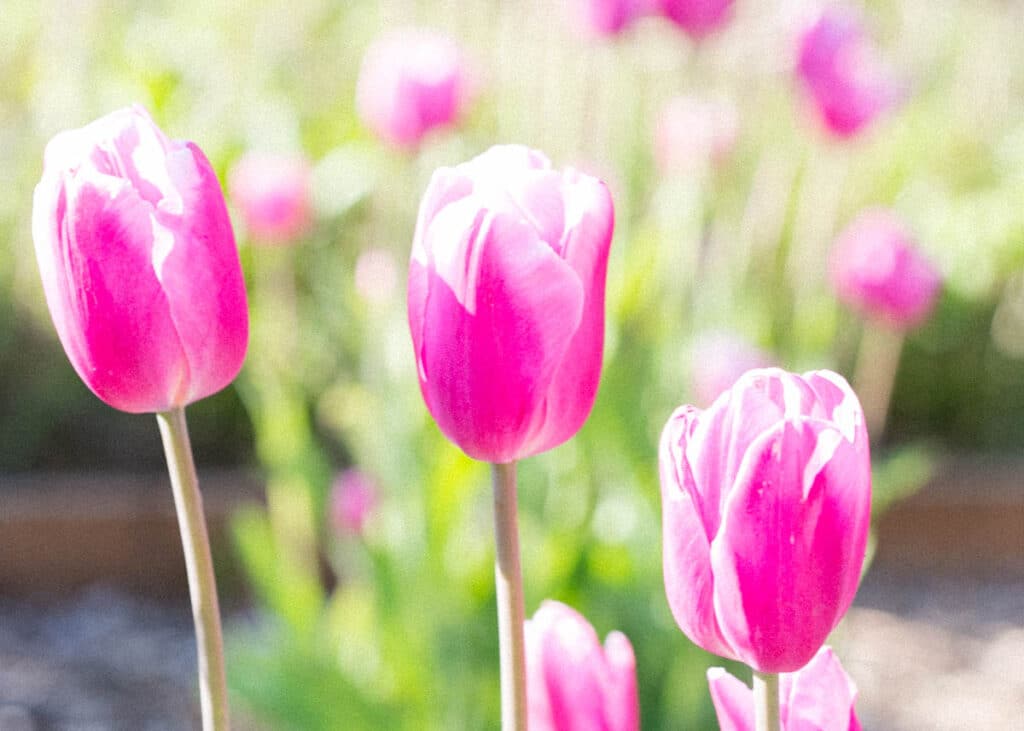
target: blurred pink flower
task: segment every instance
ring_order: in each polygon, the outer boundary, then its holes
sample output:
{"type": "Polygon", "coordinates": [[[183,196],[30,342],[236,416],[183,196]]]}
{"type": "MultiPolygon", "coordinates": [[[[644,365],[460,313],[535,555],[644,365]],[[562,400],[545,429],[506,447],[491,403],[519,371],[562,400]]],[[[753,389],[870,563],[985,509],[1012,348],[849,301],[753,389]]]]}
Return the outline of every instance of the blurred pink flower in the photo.
{"type": "Polygon", "coordinates": [[[583,35],[594,36],[614,36],[626,30],[646,9],[649,0],[570,0],[571,21],[583,35]]]}
{"type": "Polygon", "coordinates": [[[355,282],[356,290],[364,300],[373,303],[384,303],[391,299],[397,283],[398,274],[395,259],[391,252],[382,248],[374,248],[363,251],[357,259],[355,267],[355,282]]]}
{"type": "Polygon", "coordinates": [[[415,148],[431,130],[456,124],[472,97],[472,84],[466,60],[455,42],[449,38],[431,31],[419,29],[404,29],[390,32],[373,43],[363,59],[357,86],[357,110],[362,120],[378,137],[395,146],[407,149],[415,148]]]}
{"type": "Polygon", "coordinates": [[[829,264],[831,279],[837,297],[844,303],[863,314],[880,319],[899,329],[909,329],[923,322],[932,313],[941,287],[941,275],[916,248],[910,233],[893,212],[878,208],[864,211],[839,235],[833,247],[829,264]]]}
{"type": "Polygon", "coordinates": [[[32,232],[45,295],[58,336],[76,372],[99,398],[114,408],[133,413],[162,412],[197,401],[226,387],[241,369],[248,343],[248,311],[243,277],[231,225],[218,178],[204,154],[194,143],[169,139],[140,105],[113,112],[82,128],[58,133],[46,147],[43,174],[34,194],[32,232]]]}
{"type": "Polygon", "coordinates": [[[334,529],[341,534],[354,535],[361,535],[366,522],[376,507],[379,499],[377,487],[374,481],[364,472],[353,468],[344,471],[337,477],[331,490],[330,503],[330,513],[334,529]]]}
{"type": "MultiPolygon", "coordinates": [[[[858,691],[830,647],[824,646],[806,666],[795,672],[780,674],[780,719],[782,731],[862,731],[854,707],[858,691]]],[[[721,668],[710,668],[707,673],[711,694],[721,731],[756,731],[753,693],[750,688],[721,668]]]]}
{"type": "Polygon", "coordinates": [[[589,415],[597,392],[603,356],[605,280],[614,219],[612,200],[604,183],[570,168],[559,172],[542,153],[519,145],[495,146],[465,164],[436,170],[422,199],[413,243],[408,282],[408,316],[423,399],[442,432],[472,458],[503,464],[551,449],[574,436],[589,415]]]}
{"type": "Polygon", "coordinates": [[[762,673],[793,672],[810,661],[849,608],[858,586],[866,549],[871,507],[871,470],[868,438],[861,406],[845,379],[833,372],[819,371],[799,375],[775,369],[749,371],[705,411],[688,405],[677,409],[663,429],[659,454],[663,515],[663,564],[666,593],[674,618],[687,637],[707,651],[743,662],[762,673]]]}
{"type": "Polygon", "coordinates": [[[677,96],[668,102],[660,114],[655,132],[654,154],[659,168],[663,173],[692,174],[701,171],[710,164],[715,165],[723,163],[732,152],[737,138],[738,118],[735,104],[719,99],[706,99],[690,96],[677,96]]]}
{"type": "Polygon", "coordinates": [[[312,218],[309,187],[310,171],[308,162],[303,157],[264,154],[249,152],[236,163],[229,176],[229,189],[231,197],[241,214],[248,234],[254,241],[269,243],[289,243],[295,241],[309,228],[312,218]]]}
{"type": "Polygon", "coordinates": [[[721,394],[730,388],[747,371],[775,365],[773,358],[766,352],[758,348],[737,334],[723,331],[702,333],[695,341],[691,350],[691,388],[696,404],[707,407],[721,394]]]}
{"type": "Polygon", "coordinates": [[[657,10],[692,37],[698,39],[705,37],[723,26],[731,17],[734,0],[653,0],[657,10]]]}
{"type": "Polygon", "coordinates": [[[639,731],[639,711],[634,651],[627,637],[619,632],[610,632],[602,646],[594,629],[581,614],[561,603],[547,600],[525,624],[528,712],[529,731],[639,731]]]}
{"type": "Polygon", "coordinates": [[[891,68],[882,61],[875,47],[867,36],[858,17],[845,10],[829,8],[803,35],[799,44],[797,74],[826,128],[838,137],[852,137],[898,101],[899,85],[891,68]]]}

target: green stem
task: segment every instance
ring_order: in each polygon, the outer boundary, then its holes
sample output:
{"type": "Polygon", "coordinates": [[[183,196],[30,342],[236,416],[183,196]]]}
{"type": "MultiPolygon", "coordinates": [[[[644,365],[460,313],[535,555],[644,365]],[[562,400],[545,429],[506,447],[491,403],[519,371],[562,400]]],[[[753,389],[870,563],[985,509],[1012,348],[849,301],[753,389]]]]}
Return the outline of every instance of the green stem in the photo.
{"type": "Polygon", "coordinates": [[[780,731],[779,675],[775,673],[762,673],[755,670],[753,674],[753,689],[755,708],[755,727],[757,731],[780,731]]]}
{"type": "Polygon", "coordinates": [[[204,731],[229,731],[229,718],[220,617],[212,560],[198,484],[183,407],[156,414],[166,456],[178,519],[188,577],[197,647],[201,709],[204,731]]]}
{"type": "Polygon", "coordinates": [[[515,462],[504,464],[493,464],[493,481],[496,552],[495,572],[500,653],[502,712],[502,731],[527,731],[527,714],[524,627],[525,617],[518,534],[515,462]]]}
{"type": "Polygon", "coordinates": [[[872,443],[880,442],[885,430],[895,379],[898,371],[905,335],[882,322],[867,320],[864,325],[853,377],[853,386],[862,405],[869,436],[872,443]]]}

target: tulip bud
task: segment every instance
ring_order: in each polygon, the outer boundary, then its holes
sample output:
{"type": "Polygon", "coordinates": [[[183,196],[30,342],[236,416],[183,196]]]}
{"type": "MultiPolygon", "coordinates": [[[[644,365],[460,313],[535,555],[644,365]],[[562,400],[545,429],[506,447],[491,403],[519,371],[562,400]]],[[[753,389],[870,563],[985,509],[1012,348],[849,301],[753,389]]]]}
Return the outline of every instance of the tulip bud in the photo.
{"type": "Polygon", "coordinates": [[[675,173],[687,175],[698,173],[711,166],[725,162],[735,146],[738,124],[737,113],[734,105],[726,101],[680,96],[671,100],[662,110],[655,133],[655,158],[660,170],[667,174],[675,173]]]}
{"type": "Polygon", "coordinates": [[[597,36],[613,36],[625,31],[643,11],[645,0],[572,0],[571,4],[572,16],[571,20],[577,25],[582,35],[597,36]]]}
{"type": "Polygon", "coordinates": [[[669,605],[680,628],[694,643],[711,652],[743,662],[762,673],[794,672],[809,662],[850,606],[856,591],[865,554],[870,513],[871,479],[868,440],[860,404],[843,377],[825,370],[798,375],[776,369],[750,371],[704,411],[686,405],[673,414],[661,435],[660,470],[663,511],[663,569],[669,605]]]}
{"type": "Polygon", "coordinates": [[[229,187],[231,198],[241,213],[248,235],[257,242],[274,243],[288,243],[297,239],[309,228],[312,218],[309,191],[310,168],[305,158],[254,153],[248,153],[237,163],[230,174],[229,187]]]}
{"type": "Polygon", "coordinates": [[[691,387],[696,403],[702,406],[708,406],[722,393],[727,390],[747,371],[773,365],[772,359],[768,354],[737,335],[729,332],[709,332],[700,336],[693,345],[691,356],[691,387]]]}
{"type": "Polygon", "coordinates": [[[635,660],[631,643],[621,632],[611,632],[602,647],[595,631],[582,615],[564,604],[548,600],[543,603],[532,618],[525,623],[526,660],[527,668],[528,725],[531,731],[577,731],[585,729],[602,729],[606,731],[639,731],[639,712],[635,660]]]}
{"type": "Polygon", "coordinates": [[[397,147],[408,149],[416,148],[430,130],[455,124],[468,104],[472,93],[469,72],[461,51],[451,39],[425,30],[406,29],[393,32],[376,41],[366,53],[360,70],[357,88],[357,110],[364,124],[383,140],[397,147]]]}
{"type": "Polygon", "coordinates": [[[376,507],[378,500],[378,491],[372,479],[364,473],[356,469],[350,469],[341,473],[335,481],[331,491],[330,504],[331,508],[330,513],[334,529],[342,534],[361,535],[366,522],[376,507]]]}
{"type": "Polygon", "coordinates": [[[898,101],[898,85],[891,69],[881,61],[876,50],[867,37],[858,18],[845,10],[828,10],[800,37],[797,74],[827,130],[839,137],[852,137],[898,101]]]}
{"type": "Polygon", "coordinates": [[[731,18],[734,0],[654,0],[656,6],[662,14],[693,38],[700,39],[719,29],[731,18]]]}
{"type": "Polygon", "coordinates": [[[160,412],[186,405],[224,388],[240,370],[247,346],[248,320],[244,283],[228,214],[217,178],[204,154],[192,143],[168,139],[140,106],[114,112],[83,128],[58,134],[46,147],[43,177],[34,192],[33,236],[45,294],[57,333],[75,370],[93,392],[111,406],[131,413],[160,412]]]}
{"type": "MultiPolygon", "coordinates": [[[[806,666],[795,672],[781,674],[779,679],[780,695],[780,731],[862,731],[854,708],[857,692],[856,686],[846,673],[830,647],[822,648],[806,666]]],[[[750,688],[721,668],[710,668],[707,673],[711,693],[721,731],[756,731],[753,693],[750,688]]]]}
{"type": "Polygon", "coordinates": [[[571,169],[557,173],[541,153],[519,146],[497,146],[462,166],[436,170],[421,203],[411,259],[408,289],[408,313],[422,394],[441,431],[473,458],[498,463],[509,462],[553,448],[577,432],[589,414],[598,388],[603,348],[605,274],[613,226],[612,202],[604,183],[571,169]]]}
{"type": "Polygon", "coordinates": [[[832,284],[838,298],[857,311],[882,320],[900,330],[910,329],[927,319],[933,309],[941,287],[941,278],[937,270],[916,250],[910,234],[901,222],[892,212],[882,209],[871,209],[858,216],[838,238],[832,250],[829,264],[832,284]]]}

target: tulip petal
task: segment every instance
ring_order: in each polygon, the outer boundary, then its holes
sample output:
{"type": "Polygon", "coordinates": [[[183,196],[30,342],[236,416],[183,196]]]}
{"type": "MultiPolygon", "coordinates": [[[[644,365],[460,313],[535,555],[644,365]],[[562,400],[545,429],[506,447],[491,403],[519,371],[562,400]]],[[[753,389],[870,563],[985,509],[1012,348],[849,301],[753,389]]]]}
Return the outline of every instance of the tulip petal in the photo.
{"type": "Polygon", "coordinates": [[[639,731],[639,706],[635,656],[631,643],[622,632],[611,632],[606,638],[604,645],[604,652],[608,673],[604,680],[605,716],[608,722],[609,731],[639,731]]]}
{"type": "MultiPolygon", "coordinates": [[[[430,257],[422,319],[423,331],[430,329],[430,338],[421,337],[418,348],[421,384],[425,400],[442,431],[474,458],[501,463],[518,457],[538,407],[580,321],[584,302],[583,286],[575,272],[548,247],[524,221],[505,212],[491,213],[480,210],[473,198],[465,198],[443,208],[430,223],[424,246],[430,257]]],[[[411,296],[422,290],[422,280],[410,284],[411,296]]],[[[420,319],[410,303],[411,321],[420,319]]]]}
{"type": "Polygon", "coordinates": [[[831,648],[824,647],[815,656],[808,665],[793,675],[790,689],[784,701],[787,707],[788,721],[786,731],[854,731],[860,727],[853,708],[857,693],[855,686],[842,667],[831,648]]]}
{"type": "Polygon", "coordinates": [[[751,444],[732,492],[728,496],[719,533],[711,547],[711,561],[715,582],[715,607],[723,633],[739,658],[761,672],[785,672],[798,670],[812,658],[853,600],[864,554],[870,476],[864,450],[845,439],[833,425],[814,419],[787,419],[751,444]]]}
{"type": "Polygon", "coordinates": [[[66,237],[35,239],[48,301],[60,338],[76,371],[100,398],[116,408],[133,413],[165,411],[186,386],[189,374],[183,350],[171,317],[168,303],[150,260],[155,230],[150,206],[137,195],[128,182],[84,169],[66,182],[66,237]],[[59,277],[48,277],[46,272],[61,272],[59,277]]]}
{"type": "Polygon", "coordinates": [[[667,599],[677,624],[691,640],[707,651],[733,658],[733,652],[723,636],[715,614],[713,601],[715,581],[710,560],[710,546],[713,533],[709,534],[703,520],[699,495],[693,476],[683,455],[695,430],[700,412],[692,407],[683,407],[673,414],[662,433],[659,459],[663,514],[663,568],[667,599]]]}
{"type": "Polygon", "coordinates": [[[721,667],[708,668],[707,677],[711,696],[721,731],[755,731],[755,717],[752,690],[721,667]]]}

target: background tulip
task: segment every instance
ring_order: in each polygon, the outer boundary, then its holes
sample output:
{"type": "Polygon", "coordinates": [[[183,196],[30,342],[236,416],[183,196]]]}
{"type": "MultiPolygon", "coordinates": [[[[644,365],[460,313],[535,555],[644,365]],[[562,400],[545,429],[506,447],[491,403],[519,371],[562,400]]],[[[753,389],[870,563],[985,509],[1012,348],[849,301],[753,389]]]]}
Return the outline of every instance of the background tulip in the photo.
{"type": "Polygon", "coordinates": [[[415,148],[432,129],[455,124],[471,97],[471,84],[467,65],[458,46],[449,38],[426,30],[404,29],[387,34],[375,42],[366,53],[360,70],[357,88],[357,110],[363,122],[379,137],[390,144],[403,148],[415,148]]]}
{"type": "Polygon", "coordinates": [[[443,433],[474,458],[502,464],[552,448],[569,438],[581,427],[592,407],[600,375],[603,343],[605,273],[613,226],[613,208],[607,188],[598,180],[571,169],[556,173],[541,153],[519,146],[499,146],[456,168],[442,168],[435,173],[422,200],[411,258],[408,291],[408,312],[423,398],[443,433]]]}
{"type": "Polygon", "coordinates": [[[832,9],[826,11],[802,36],[799,43],[797,73],[826,129],[841,138],[855,135],[896,102],[898,95],[898,86],[892,70],[881,61],[876,50],[867,37],[858,18],[848,11],[832,9]]]}
{"type": "Polygon", "coordinates": [[[334,482],[331,492],[330,510],[333,527],[339,534],[361,535],[366,522],[376,507],[378,500],[378,490],[373,480],[366,474],[357,469],[348,469],[341,473],[334,482]]]}
{"type": "Polygon", "coordinates": [[[611,36],[621,33],[644,11],[646,0],[571,0],[572,21],[576,24],[584,35],[611,36]]]}
{"type": "Polygon", "coordinates": [[[663,565],[667,596],[678,625],[691,640],[708,651],[742,661],[762,673],[790,672],[807,664],[845,613],[855,596],[865,552],[870,512],[870,462],[867,436],[859,401],[842,377],[824,370],[799,376],[776,369],[750,371],[704,412],[689,405],[676,410],[663,431],[660,450],[660,472],[663,507],[663,565]]]}
{"type": "Polygon", "coordinates": [[[248,339],[248,317],[243,279],[229,218],[218,181],[206,157],[193,143],[169,140],[140,106],[111,113],[81,129],[58,134],[46,148],[43,176],[34,193],[33,237],[47,302],[58,334],[71,363],[88,387],[107,404],[128,412],[161,412],[196,401],[225,387],[242,367],[248,339]]]}
{"type": "Polygon", "coordinates": [[[600,729],[604,731],[639,731],[639,714],[635,660],[631,642],[620,632],[609,633],[602,648],[595,630],[578,612],[559,602],[545,601],[526,625],[529,725],[530,731],[580,731],[600,729]]]}
{"type": "Polygon", "coordinates": [[[691,36],[698,39],[702,38],[723,26],[730,19],[732,12],[733,0],[655,0],[655,5],[662,14],[691,36]]]}
{"type": "Polygon", "coordinates": [[[310,167],[303,157],[250,153],[242,157],[232,170],[229,179],[229,189],[232,200],[239,209],[249,236],[257,242],[287,243],[301,236],[309,226],[312,218],[309,189],[310,167]]]}
{"type": "Polygon", "coordinates": [[[723,331],[705,333],[699,336],[692,347],[691,356],[691,388],[696,402],[702,406],[710,405],[719,395],[730,388],[743,374],[752,369],[770,367],[774,360],[766,353],[737,334],[723,331]]]}
{"type": "Polygon", "coordinates": [[[885,209],[871,209],[859,215],[837,239],[833,247],[829,264],[831,280],[838,298],[856,310],[882,320],[899,329],[908,329],[927,319],[934,306],[941,287],[941,278],[938,272],[916,249],[910,233],[896,215],[885,209]]]}
{"type": "Polygon", "coordinates": [[[737,110],[731,102],[715,99],[703,99],[690,96],[677,96],[668,102],[661,112],[655,132],[654,154],[659,168],[663,173],[694,174],[713,164],[721,164],[728,158],[735,145],[738,126],[737,110]]]}
{"type": "MultiPolygon", "coordinates": [[[[854,709],[857,692],[856,687],[844,670],[831,648],[823,647],[805,667],[795,672],[782,674],[780,678],[780,718],[782,731],[860,731],[861,727],[854,709]]],[[[754,704],[751,689],[721,668],[710,668],[707,676],[721,731],[755,731],[754,704]]]]}

